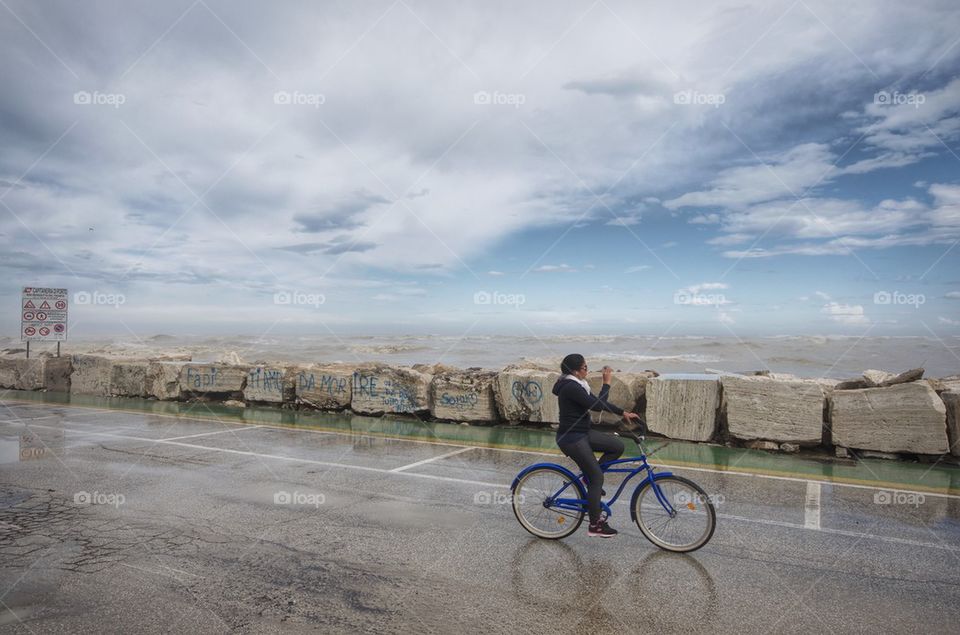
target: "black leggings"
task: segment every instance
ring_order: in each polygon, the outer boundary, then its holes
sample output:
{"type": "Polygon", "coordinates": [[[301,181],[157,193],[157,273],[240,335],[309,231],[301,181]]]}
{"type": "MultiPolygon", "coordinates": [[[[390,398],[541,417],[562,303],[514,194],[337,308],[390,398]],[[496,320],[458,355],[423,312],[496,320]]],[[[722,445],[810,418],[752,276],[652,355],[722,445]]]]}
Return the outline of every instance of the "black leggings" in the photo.
{"type": "Polygon", "coordinates": [[[572,442],[558,441],[558,445],[563,453],[574,461],[582,471],[587,480],[588,490],[587,496],[589,517],[591,524],[596,523],[599,519],[601,512],[601,494],[603,482],[603,472],[600,467],[600,463],[614,460],[620,457],[624,451],[624,444],[619,438],[611,434],[590,430],[588,436],[583,436],[572,442]],[[604,452],[599,462],[595,455],[596,451],[604,452]]]}

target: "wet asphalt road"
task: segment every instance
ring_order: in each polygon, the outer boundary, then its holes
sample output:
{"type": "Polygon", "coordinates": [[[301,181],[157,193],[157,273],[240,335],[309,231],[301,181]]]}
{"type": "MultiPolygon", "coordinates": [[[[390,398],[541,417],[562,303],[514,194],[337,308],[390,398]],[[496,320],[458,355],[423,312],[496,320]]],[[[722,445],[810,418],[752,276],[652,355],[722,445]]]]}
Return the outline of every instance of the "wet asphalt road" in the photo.
{"type": "Polygon", "coordinates": [[[559,543],[535,539],[520,527],[502,496],[520,467],[551,458],[531,453],[355,435],[6,401],[0,409],[0,631],[13,633],[140,632],[400,632],[551,633],[802,632],[960,632],[960,498],[927,494],[877,504],[877,489],[675,468],[718,497],[719,526],[710,544],[690,556],[662,552],[644,539],[621,504],[610,523],[622,532],[613,540],[587,538],[585,528],[559,543]]]}

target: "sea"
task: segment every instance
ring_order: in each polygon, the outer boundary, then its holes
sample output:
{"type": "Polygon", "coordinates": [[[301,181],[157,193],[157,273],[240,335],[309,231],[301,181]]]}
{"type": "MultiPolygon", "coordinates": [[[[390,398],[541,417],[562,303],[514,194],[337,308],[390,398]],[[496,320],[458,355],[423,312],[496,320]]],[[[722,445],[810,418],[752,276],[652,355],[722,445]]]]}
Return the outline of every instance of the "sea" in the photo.
{"type": "MultiPolygon", "coordinates": [[[[62,344],[62,354],[87,353],[135,357],[189,355],[196,361],[320,363],[353,363],[378,361],[397,365],[440,364],[464,368],[500,369],[509,364],[533,363],[556,367],[567,353],[582,353],[593,370],[608,365],[619,371],[700,372],[715,370],[737,372],[765,370],[804,377],[851,378],[870,368],[895,372],[923,366],[927,377],[941,377],[960,374],[960,337],[882,336],[878,337],[795,335],[744,338],[701,336],[580,335],[552,336],[514,335],[346,335],[326,334],[267,337],[248,335],[201,336],[156,334],[78,339],[62,344]]],[[[23,345],[16,338],[0,338],[1,354],[19,354],[23,345]]],[[[49,343],[33,344],[33,351],[54,350],[49,343]]]]}

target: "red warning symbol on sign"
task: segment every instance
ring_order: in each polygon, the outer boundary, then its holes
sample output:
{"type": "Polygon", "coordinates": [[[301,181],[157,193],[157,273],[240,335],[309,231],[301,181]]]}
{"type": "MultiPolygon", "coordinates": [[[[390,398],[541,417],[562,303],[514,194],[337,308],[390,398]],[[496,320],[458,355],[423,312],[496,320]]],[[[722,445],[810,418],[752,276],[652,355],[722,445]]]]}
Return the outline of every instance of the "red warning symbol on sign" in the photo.
{"type": "Polygon", "coordinates": [[[60,300],[55,303],[55,307],[59,310],[62,310],[66,308],[66,302],[62,300],[60,300]]]}
{"type": "Polygon", "coordinates": [[[39,330],[40,335],[45,336],[49,335],[50,331],[51,330],[47,327],[41,327],[39,330]]]}
{"type": "Polygon", "coordinates": [[[33,321],[35,316],[34,312],[30,311],[25,311],[23,314],[23,320],[28,321],[33,321]]]}
{"type": "Polygon", "coordinates": [[[49,303],[45,300],[41,305],[39,308],[44,309],[49,309],[50,307],[49,303]]]}
{"type": "Polygon", "coordinates": [[[60,333],[64,332],[65,328],[65,324],[55,324],[54,326],[54,330],[56,333],[60,333]]]}
{"type": "Polygon", "coordinates": [[[45,320],[47,318],[47,314],[43,312],[37,312],[36,315],[36,320],[41,321],[45,320]]]}
{"type": "Polygon", "coordinates": [[[25,335],[30,336],[34,335],[36,333],[36,329],[31,326],[27,326],[24,330],[25,335]]]}
{"type": "Polygon", "coordinates": [[[26,304],[25,303],[24,308],[36,308],[32,300],[28,300],[26,304]]]}

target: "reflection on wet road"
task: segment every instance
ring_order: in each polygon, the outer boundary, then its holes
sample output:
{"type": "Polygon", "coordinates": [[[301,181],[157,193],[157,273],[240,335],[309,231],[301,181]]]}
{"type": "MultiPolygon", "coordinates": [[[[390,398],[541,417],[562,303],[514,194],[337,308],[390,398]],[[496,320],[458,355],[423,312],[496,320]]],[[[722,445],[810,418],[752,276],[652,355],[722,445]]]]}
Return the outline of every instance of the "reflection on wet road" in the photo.
{"type": "Polygon", "coordinates": [[[631,523],[627,505],[615,505],[611,524],[622,533],[614,540],[589,539],[584,528],[563,541],[542,541],[527,534],[515,520],[506,494],[512,478],[523,466],[545,459],[550,446],[500,430],[470,430],[333,415],[310,427],[290,427],[290,414],[154,411],[146,404],[137,412],[9,399],[0,403],[0,624],[7,632],[208,632],[293,630],[335,632],[748,632],[951,631],[960,623],[960,497],[953,467],[873,464],[820,467],[790,458],[680,445],[660,459],[716,496],[719,526],[709,545],[690,555],[669,554],[648,543],[631,523]],[[387,427],[397,424],[407,433],[393,439],[387,427]]]}

